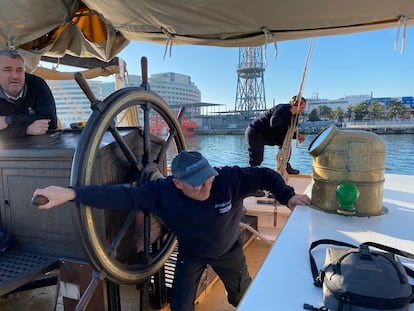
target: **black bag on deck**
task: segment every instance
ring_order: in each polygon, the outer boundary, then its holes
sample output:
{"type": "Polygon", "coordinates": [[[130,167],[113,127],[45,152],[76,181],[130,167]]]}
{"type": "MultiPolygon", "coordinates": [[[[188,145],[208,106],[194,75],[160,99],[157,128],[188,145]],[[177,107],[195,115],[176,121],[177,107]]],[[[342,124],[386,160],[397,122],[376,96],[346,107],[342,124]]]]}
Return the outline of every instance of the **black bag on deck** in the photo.
{"type": "MultiPolygon", "coordinates": [[[[371,311],[375,310],[390,311],[408,311],[410,303],[414,303],[414,286],[409,283],[408,276],[414,277],[414,272],[402,264],[396,255],[408,258],[414,259],[414,255],[397,249],[373,242],[362,243],[358,247],[348,243],[328,239],[312,242],[309,251],[311,268],[315,286],[323,288],[324,307],[319,310],[342,311],[371,311]],[[343,247],[327,247],[326,252],[324,268],[319,272],[311,251],[320,244],[331,244],[343,247]]],[[[305,309],[318,310],[306,304],[305,309]]]]}

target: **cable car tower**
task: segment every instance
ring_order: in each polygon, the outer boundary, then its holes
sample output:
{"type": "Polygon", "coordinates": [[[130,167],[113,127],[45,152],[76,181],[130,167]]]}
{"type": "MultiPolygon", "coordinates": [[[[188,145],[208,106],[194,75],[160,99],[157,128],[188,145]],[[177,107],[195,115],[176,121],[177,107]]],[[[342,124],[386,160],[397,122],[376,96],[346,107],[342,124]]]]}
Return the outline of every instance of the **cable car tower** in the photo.
{"type": "Polygon", "coordinates": [[[251,47],[239,48],[239,62],[237,70],[238,77],[235,106],[235,111],[250,116],[258,115],[261,111],[266,110],[265,92],[264,83],[264,75],[265,67],[264,69],[262,46],[258,47],[251,47]]]}

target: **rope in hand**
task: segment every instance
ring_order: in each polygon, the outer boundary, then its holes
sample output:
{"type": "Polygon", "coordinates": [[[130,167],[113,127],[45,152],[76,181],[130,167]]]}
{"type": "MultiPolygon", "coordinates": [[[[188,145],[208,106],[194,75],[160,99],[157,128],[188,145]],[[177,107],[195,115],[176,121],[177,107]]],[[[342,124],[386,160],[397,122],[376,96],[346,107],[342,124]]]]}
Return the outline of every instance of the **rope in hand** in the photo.
{"type": "MultiPolygon", "coordinates": [[[[291,122],[281,147],[277,154],[276,159],[277,163],[276,167],[276,171],[280,174],[285,181],[287,181],[287,173],[286,168],[292,149],[291,145],[291,141],[296,131],[296,136],[298,139],[299,132],[297,126],[298,121],[299,117],[299,113],[291,117],[291,122]]],[[[312,38],[310,44],[305,65],[299,90],[298,94],[296,99],[298,103],[297,109],[299,110],[302,100],[302,95],[308,67],[314,43],[314,38],[312,38]]]]}

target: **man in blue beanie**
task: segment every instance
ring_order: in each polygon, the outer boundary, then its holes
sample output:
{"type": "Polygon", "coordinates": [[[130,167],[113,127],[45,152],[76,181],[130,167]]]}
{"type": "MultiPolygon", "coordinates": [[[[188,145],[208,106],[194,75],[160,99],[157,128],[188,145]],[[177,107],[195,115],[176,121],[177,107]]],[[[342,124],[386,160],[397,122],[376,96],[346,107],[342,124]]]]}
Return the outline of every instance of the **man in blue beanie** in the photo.
{"type": "Polygon", "coordinates": [[[264,189],[273,193],[278,201],[292,209],[297,205],[310,205],[310,199],[307,195],[295,194],[294,189],[286,184],[278,173],[268,168],[260,167],[249,167],[227,166],[214,169],[198,151],[182,151],[172,160],[172,176],[151,181],[143,185],[132,187],[121,185],[82,186],[70,188],[51,186],[34,191],[34,195],[42,195],[48,198],[49,202],[38,207],[42,209],[48,209],[72,200],[76,202],[100,208],[139,210],[146,209],[161,218],[169,228],[176,234],[178,242],[178,254],[170,300],[171,311],[183,311],[194,310],[194,304],[197,287],[203,272],[207,264],[211,266],[225,285],[230,305],[237,306],[251,281],[242,247],[239,228],[243,210],[243,199],[259,189],[264,189]]]}

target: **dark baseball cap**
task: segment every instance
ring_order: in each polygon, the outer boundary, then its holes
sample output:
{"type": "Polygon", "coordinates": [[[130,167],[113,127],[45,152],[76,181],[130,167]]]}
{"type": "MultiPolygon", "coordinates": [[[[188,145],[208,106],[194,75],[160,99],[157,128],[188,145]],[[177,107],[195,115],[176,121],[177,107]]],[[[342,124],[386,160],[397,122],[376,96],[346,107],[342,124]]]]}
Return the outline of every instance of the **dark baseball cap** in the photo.
{"type": "Polygon", "coordinates": [[[210,165],[207,159],[202,156],[199,152],[195,151],[182,151],[173,159],[171,167],[172,171],[172,176],[194,187],[198,186],[202,184],[210,177],[218,175],[217,171],[210,165]]]}

